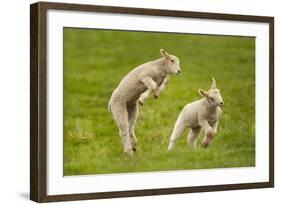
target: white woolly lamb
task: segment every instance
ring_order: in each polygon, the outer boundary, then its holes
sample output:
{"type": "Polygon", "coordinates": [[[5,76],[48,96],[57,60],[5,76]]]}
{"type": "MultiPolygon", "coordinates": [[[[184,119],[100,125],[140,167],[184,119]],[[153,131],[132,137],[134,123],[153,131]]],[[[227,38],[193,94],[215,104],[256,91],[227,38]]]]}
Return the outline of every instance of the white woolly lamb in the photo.
{"type": "Polygon", "coordinates": [[[188,142],[192,148],[196,148],[196,142],[199,135],[202,129],[205,135],[203,142],[203,146],[206,147],[209,145],[217,131],[218,126],[222,111],[220,107],[224,105],[219,89],[216,88],[216,82],[213,77],[213,81],[211,87],[207,92],[201,89],[198,90],[200,95],[204,97],[203,99],[196,101],[186,105],[183,109],[178,118],[175,124],[174,129],[169,142],[168,150],[171,150],[174,146],[176,142],[187,127],[191,128],[187,138],[188,142]]]}
{"type": "Polygon", "coordinates": [[[168,54],[167,52],[160,48],[160,52],[163,57],[159,59],[152,61],[148,62],[137,67],[127,74],[121,81],[118,86],[113,92],[108,105],[109,109],[112,113],[117,125],[119,129],[119,133],[121,137],[125,152],[130,155],[133,155],[133,151],[136,151],[137,146],[138,142],[134,132],[134,128],[138,115],[138,100],[141,105],[145,104],[144,103],[146,98],[153,92],[155,98],[158,98],[161,92],[165,87],[167,83],[170,74],[180,74],[180,64],[179,60],[176,56],[168,54]]]}

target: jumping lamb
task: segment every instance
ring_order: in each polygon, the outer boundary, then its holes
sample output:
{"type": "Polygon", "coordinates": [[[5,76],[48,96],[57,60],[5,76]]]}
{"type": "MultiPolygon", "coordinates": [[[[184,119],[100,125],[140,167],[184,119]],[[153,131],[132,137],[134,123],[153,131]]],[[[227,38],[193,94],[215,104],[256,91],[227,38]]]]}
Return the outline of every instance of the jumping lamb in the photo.
{"type": "Polygon", "coordinates": [[[169,142],[168,150],[171,150],[174,146],[176,142],[187,127],[191,128],[191,129],[187,137],[188,142],[192,148],[196,148],[196,141],[202,129],[205,135],[203,142],[203,147],[207,147],[210,143],[214,137],[217,132],[219,122],[222,112],[221,108],[224,103],[220,93],[219,89],[216,88],[216,82],[214,78],[212,78],[212,83],[211,88],[207,91],[200,89],[198,91],[200,95],[205,98],[201,99],[186,105],[183,109],[178,118],[175,124],[174,129],[169,142]]]}
{"type": "Polygon", "coordinates": [[[142,106],[151,93],[156,98],[158,98],[160,94],[164,89],[169,79],[169,75],[174,74],[178,75],[180,72],[180,63],[179,58],[173,55],[168,54],[164,49],[160,49],[160,51],[162,58],[152,61],[148,62],[137,67],[128,73],[121,81],[118,86],[113,92],[108,104],[108,108],[112,113],[117,125],[119,129],[119,133],[121,137],[124,148],[124,152],[129,155],[133,155],[133,151],[136,151],[138,143],[137,137],[134,132],[134,127],[138,117],[138,101],[142,106]]]}

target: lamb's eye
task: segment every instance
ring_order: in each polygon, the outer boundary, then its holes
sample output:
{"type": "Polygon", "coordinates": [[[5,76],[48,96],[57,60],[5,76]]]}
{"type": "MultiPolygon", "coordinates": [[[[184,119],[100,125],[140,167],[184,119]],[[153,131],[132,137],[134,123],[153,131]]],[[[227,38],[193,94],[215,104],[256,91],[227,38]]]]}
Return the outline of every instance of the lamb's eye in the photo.
{"type": "Polygon", "coordinates": [[[213,101],[214,101],[214,98],[210,97],[210,100],[213,101]]]}
{"type": "Polygon", "coordinates": [[[173,63],[174,63],[174,60],[171,59],[170,61],[173,63]]]}

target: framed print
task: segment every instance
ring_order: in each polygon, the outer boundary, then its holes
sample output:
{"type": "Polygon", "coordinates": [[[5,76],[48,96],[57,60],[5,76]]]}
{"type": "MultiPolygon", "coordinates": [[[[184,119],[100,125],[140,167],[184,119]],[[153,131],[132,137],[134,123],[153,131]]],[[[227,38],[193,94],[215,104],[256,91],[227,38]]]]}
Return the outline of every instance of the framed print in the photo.
{"type": "Polygon", "coordinates": [[[39,2],[31,5],[30,20],[30,64],[31,123],[30,148],[30,199],[39,202],[44,202],[138,196],[243,189],[274,187],[274,17],[150,9],[39,2]]]}

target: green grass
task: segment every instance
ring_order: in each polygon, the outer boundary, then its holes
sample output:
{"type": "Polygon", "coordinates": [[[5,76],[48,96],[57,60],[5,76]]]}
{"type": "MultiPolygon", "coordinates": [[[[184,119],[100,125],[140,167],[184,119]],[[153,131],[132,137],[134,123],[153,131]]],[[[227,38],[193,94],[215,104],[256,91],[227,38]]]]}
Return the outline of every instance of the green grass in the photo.
{"type": "Polygon", "coordinates": [[[255,166],[255,38],[199,35],[187,35],[141,32],[127,32],[64,28],[64,175],[71,175],[154,171],[238,167],[255,166]],[[149,98],[145,105],[140,108],[140,115],[136,127],[136,134],[139,140],[139,149],[133,158],[129,158],[124,154],[117,128],[111,114],[107,109],[107,104],[112,92],[121,80],[131,69],[143,63],[160,57],[159,51],[161,47],[180,58],[182,72],[180,76],[172,76],[168,85],[158,100],[149,98]],[[186,143],[187,130],[178,142],[171,153],[166,152],[170,135],[178,115],[186,104],[201,98],[197,92],[198,88],[206,89],[210,88],[212,75],[216,78],[218,87],[221,91],[225,104],[222,117],[217,136],[209,148],[205,149],[201,147],[196,150],[191,150],[186,143]]]}

